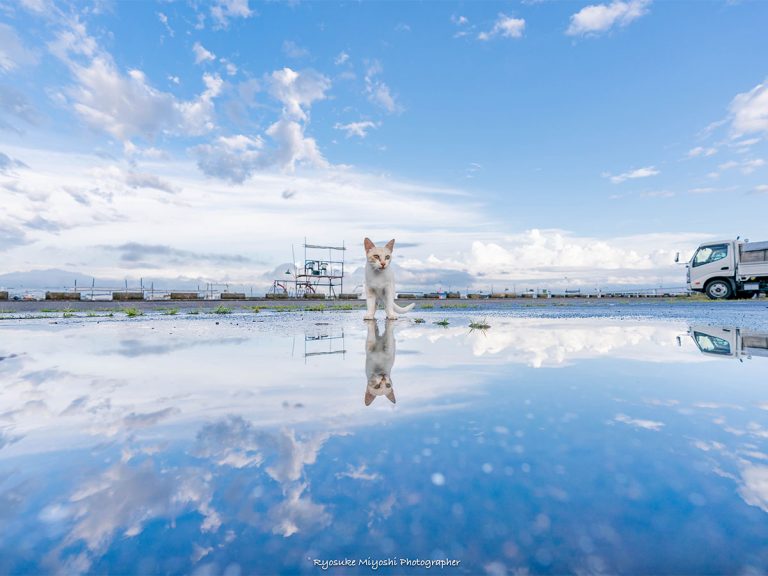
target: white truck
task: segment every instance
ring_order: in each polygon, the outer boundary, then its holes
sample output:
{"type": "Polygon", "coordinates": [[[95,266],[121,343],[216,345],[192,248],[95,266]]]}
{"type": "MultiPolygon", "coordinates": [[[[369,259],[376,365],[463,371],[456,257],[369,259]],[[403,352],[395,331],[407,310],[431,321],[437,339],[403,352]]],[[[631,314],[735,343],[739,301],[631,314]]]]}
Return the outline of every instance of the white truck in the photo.
{"type": "Polygon", "coordinates": [[[754,356],[768,357],[768,334],[754,332],[734,327],[715,327],[703,326],[690,326],[688,332],[701,353],[712,356],[728,357],[741,359],[745,358],[750,359],[754,356]]]}
{"type": "Polygon", "coordinates": [[[699,246],[687,264],[687,283],[690,290],[704,293],[712,299],[750,298],[760,293],[768,293],[768,241],[752,242],[737,239],[705,243],[699,246]]]}

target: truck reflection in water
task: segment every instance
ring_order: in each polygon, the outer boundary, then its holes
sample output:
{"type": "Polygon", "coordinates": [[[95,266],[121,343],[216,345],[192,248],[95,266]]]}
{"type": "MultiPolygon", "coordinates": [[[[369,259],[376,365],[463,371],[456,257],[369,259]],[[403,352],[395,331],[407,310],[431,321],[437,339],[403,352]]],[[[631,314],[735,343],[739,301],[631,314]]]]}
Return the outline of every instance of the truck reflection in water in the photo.
{"type": "Polygon", "coordinates": [[[702,354],[722,356],[726,356],[743,360],[744,356],[750,360],[753,356],[768,357],[768,333],[758,333],[734,327],[723,327],[719,328],[706,326],[690,326],[688,333],[702,354]]]}

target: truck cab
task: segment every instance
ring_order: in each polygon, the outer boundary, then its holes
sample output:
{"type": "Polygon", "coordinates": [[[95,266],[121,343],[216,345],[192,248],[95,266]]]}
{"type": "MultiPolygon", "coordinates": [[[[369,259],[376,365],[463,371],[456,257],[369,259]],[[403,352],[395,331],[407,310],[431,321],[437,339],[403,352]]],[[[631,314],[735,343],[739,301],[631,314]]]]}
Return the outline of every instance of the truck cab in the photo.
{"type": "Polygon", "coordinates": [[[689,326],[688,333],[701,353],[711,356],[737,358],[768,357],[768,334],[753,332],[734,327],[689,326]]]}
{"type": "Polygon", "coordinates": [[[768,292],[768,242],[751,243],[737,240],[710,241],[699,246],[687,264],[687,283],[690,290],[702,292],[712,299],[750,298],[761,292],[768,292]]]}

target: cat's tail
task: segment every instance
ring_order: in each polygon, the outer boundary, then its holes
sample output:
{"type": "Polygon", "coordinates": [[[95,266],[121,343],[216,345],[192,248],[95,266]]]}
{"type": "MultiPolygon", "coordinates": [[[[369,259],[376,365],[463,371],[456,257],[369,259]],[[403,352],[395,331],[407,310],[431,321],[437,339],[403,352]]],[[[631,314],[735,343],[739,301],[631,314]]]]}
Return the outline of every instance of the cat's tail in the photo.
{"type": "Polygon", "coordinates": [[[400,307],[395,303],[393,303],[393,308],[397,313],[401,314],[406,313],[413,309],[415,306],[414,302],[404,307],[400,307]]]}

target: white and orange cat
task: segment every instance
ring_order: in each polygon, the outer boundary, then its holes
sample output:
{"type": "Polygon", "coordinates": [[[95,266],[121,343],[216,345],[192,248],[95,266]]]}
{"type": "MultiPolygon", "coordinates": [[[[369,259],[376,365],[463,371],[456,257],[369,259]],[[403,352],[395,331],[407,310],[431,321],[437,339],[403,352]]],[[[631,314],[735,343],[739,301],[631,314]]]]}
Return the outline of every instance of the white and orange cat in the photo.
{"type": "Polygon", "coordinates": [[[394,404],[395,399],[391,374],[395,358],[395,347],[394,328],[392,320],[386,320],[384,335],[379,335],[378,321],[368,322],[368,330],[366,342],[366,372],[367,382],[364,402],[367,407],[379,396],[384,396],[394,404]]]}
{"type": "Polygon", "coordinates": [[[374,320],[377,305],[381,304],[385,310],[387,319],[392,320],[397,319],[397,314],[406,313],[414,307],[413,303],[405,307],[398,306],[394,301],[395,297],[395,286],[394,275],[391,265],[395,239],[390,240],[383,248],[376,247],[369,238],[364,238],[364,244],[367,262],[365,270],[365,286],[367,305],[367,311],[364,320],[374,320]]]}

